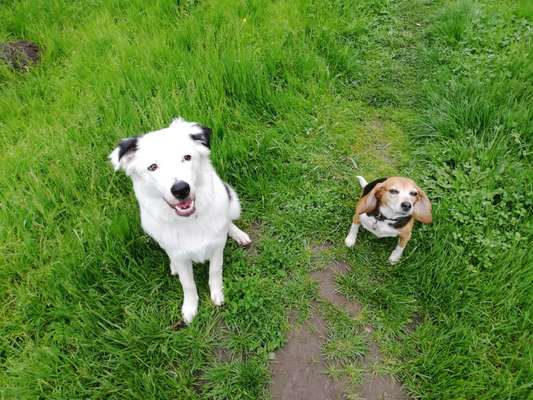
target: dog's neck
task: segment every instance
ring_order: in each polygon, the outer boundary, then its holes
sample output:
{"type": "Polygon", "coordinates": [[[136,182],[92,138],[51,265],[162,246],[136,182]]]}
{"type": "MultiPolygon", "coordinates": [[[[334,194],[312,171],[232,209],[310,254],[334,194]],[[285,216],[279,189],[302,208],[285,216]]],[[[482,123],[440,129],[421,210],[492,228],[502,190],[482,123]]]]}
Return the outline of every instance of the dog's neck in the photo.
{"type": "Polygon", "coordinates": [[[374,215],[381,215],[384,219],[395,220],[402,217],[404,215],[399,215],[392,210],[391,208],[386,205],[379,203],[378,204],[374,211],[373,212],[374,215]]]}
{"type": "Polygon", "coordinates": [[[394,228],[399,229],[406,225],[411,220],[412,216],[410,215],[405,215],[396,213],[387,206],[378,203],[375,209],[366,215],[374,217],[378,221],[387,223],[394,228]]]}

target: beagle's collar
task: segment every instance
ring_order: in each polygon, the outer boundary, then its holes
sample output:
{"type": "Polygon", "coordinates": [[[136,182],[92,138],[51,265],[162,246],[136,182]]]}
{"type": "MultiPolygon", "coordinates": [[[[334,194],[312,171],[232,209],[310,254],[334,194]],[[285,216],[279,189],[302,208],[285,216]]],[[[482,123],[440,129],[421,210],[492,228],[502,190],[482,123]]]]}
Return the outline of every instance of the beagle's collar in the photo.
{"type": "Polygon", "coordinates": [[[405,216],[396,218],[391,218],[387,217],[380,212],[382,211],[379,211],[379,205],[374,211],[366,215],[368,215],[373,217],[378,221],[382,222],[387,221],[392,221],[388,223],[388,225],[397,229],[399,229],[405,226],[411,220],[412,216],[412,215],[405,216]]]}

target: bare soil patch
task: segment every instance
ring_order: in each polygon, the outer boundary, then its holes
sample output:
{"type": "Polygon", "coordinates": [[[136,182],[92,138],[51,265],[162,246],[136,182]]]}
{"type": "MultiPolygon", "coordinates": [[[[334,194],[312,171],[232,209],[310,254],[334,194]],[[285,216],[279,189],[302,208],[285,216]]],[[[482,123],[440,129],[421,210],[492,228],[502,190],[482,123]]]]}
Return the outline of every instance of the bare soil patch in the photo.
{"type": "MultiPolygon", "coordinates": [[[[340,380],[333,380],[327,373],[327,367],[322,357],[321,350],[328,332],[325,322],[315,309],[310,318],[302,325],[293,329],[289,335],[287,344],[276,353],[272,366],[272,381],[270,387],[270,391],[274,400],[333,400],[346,398],[345,390],[348,386],[347,382],[340,380]]],[[[367,326],[364,330],[367,334],[369,349],[362,362],[364,370],[362,381],[357,390],[357,396],[363,400],[405,400],[409,399],[402,385],[390,375],[375,372],[374,366],[380,363],[381,357],[377,346],[370,336],[373,331],[372,326],[367,326]]],[[[318,284],[320,298],[329,302],[347,312],[354,317],[360,313],[362,308],[359,303],[350,301],[336,289],[336,277],[347,272],[350,267],[346,262],[333,261],[324,268],[311,274],[311,278],[318,284]]],[[[312,246],[312,259],[319,259],[323,251],[327,251],[332,246],[328,242],[312,246]]]]}
{"type": "Polygon", "coordinates": [[[365,372],[361,383],[358,388],[358,393],[362,400],[408,400],[409,397],[405,391],[402,384],[396,380],[392,375],[377,373],[373,371],[373,366],[380,362],[381,358],[378,347],[371,339],[369,342],[369,349],[363,361],[363,365],[365,372]]]}
{"type": "Polygon", "coordinates": [[[344,389],[342,382],[334,381],[327,375],[325,365],[321,355],[321,349],[327,334],[327,328],[323,319],[314,311],[309,319],[303,324],[290,332],[287,344],[276,354],[272,369],[273,376],[270,388],[273,400],[335,400],[344,398],[343,393],[344,389]]]}
{"type": "Polygon", "coordinates": [[[18,71],[27,70],[30,66],[39,62],[41,55],[41,50],[37,44],[26,40],[17,41],[4,43],[0,43],[0,59],[4,60],[11,68],[18,71]]]}
{"type": "Polygon", "coordinates": [[[254,221],[246,231],[250,237],[251,241],[250,245],[247,246],[246,249],[248,256],[253,257],[257,257],[259,253],[258,244],[259,243],[263,228],[262,222],[258,221],[254,221]]]}
{"type": "Polygon", "coordinates": [[[410,333],[415,331],[418,327],[418,326],[422,324],[423,320],[421,315],[417,314],[413,314],[410,319],[410,320],[406,325],[405,327],[406,331],[410,333]]]}
{"type": "Polygon", "coordinates": [[[332,248],[333,245],[329,242],[325,241],[327,242],[322,242],[317,244],[313,244],[311,247],[311,252],[313,257],[319,256],[323,253],[322,252],[326,251],[332,248]]]}
{"type": "Polygon", "coordinates": [[[335,281],[337,275],[345,273],[349,270],[349,266],[344,262],[333,262],[325,269],[316,271],[311,274],[311,278],[319,284],[319,294],[321,298],[328,301],[347,312],[354,317],[361,312],[361,305],[356,302],[350,301],[343,295],[337,291],[335,281]]]}

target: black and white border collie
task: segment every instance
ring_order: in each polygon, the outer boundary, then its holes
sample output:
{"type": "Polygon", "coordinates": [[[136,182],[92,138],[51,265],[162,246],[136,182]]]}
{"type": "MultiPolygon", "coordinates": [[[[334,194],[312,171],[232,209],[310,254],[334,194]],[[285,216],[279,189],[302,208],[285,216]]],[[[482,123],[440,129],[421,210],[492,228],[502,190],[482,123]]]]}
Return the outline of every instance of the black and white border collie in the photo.
{"type": "Polygon", "coordinates": [[[228,235],[244,247],[250,243],[250,237],[232,222],[240,217],[240,204],[236,192],[218,176],[209,159],[211,130],[198,124],[178,118],[173,121],[169,127],[142,135],[122,140],[109,157],[116,171],[122,169],[132,180],[135,194],[139,204],[142,227],[166,252],[170,259],[170,270],[173,275],[178,275],[184,292],[182,315],[184,322],[189,325],[197,313],[198,297],[191,263],[209,261],[209,283],[211,300],[219,307],[224,301],[222,275],[223,253],[228,235]]]}

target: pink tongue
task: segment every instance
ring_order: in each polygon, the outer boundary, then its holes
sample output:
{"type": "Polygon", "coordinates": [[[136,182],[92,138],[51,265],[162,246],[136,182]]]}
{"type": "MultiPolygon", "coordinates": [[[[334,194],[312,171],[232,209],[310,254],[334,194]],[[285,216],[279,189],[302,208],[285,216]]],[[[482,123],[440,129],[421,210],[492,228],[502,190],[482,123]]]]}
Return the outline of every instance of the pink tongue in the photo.
{"type": "Polygon", "coordinates": [[[183,209],[189,208],[192,203],[192,201],[191,199],[187,199],[182,201],[181,201],[177,203],[177,207],[183,209]]]}

